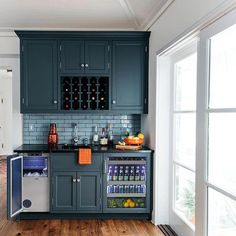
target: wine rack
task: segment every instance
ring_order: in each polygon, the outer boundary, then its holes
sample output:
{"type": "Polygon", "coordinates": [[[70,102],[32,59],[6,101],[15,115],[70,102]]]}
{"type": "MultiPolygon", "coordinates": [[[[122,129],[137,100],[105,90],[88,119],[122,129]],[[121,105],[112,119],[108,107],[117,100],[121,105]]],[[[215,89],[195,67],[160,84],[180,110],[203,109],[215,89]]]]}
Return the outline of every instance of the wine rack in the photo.
{"type": "Polygon", "coordinates": [[[89,77],[67,76],[65,77],[61,77],[61,95],[62,100],[61,104],[63,110],[109,110],[109,77],[89,77]]]}

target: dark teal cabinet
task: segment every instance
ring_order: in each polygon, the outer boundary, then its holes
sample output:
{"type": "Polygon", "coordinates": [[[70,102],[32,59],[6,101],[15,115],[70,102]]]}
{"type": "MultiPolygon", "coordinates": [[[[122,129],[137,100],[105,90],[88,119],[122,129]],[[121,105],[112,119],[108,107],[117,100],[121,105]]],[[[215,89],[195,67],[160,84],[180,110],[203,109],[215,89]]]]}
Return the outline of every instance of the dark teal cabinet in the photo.
{"type": "Polygon", "coordinates": [[[78,212],[99,212],[101,209],[101,177],[99,172],[78,172],[77,175],[78,182],[77,189],[77,208],[78,212]]]}
{"type": "Polygon", "coordinates": [[[57,84],[57,40],[24,40],[22,44],[21,51],[21,112],[46,112],[53,111],[58,109],[57,84]]]}
{"type": "Polygon", "coordinates": [[[145,56],[147,50],[145,42],[141,41],[114,41],[113,44],[112,72],[112,95],[111,104],[112,110],[118,110],[138,112],[142,113],[146,99],[144,96],[145,80],[146,80],[145,75],[147,68],[146,69],[145,56]]]}
{"type": "Polygon", "coordinates": [[[53,172],[52,179],[52,208],[53,211],[65,212],[68,211],[75,211],[76,209],[76,182],[76,172],[53,172]]]}
{"type": "Polygon", "coordinates": [[[67,41],[61,41],[60,46],[60,63],[59,61],[60,71],[62,73],[84,73],[84,42],[82,41],[70,41],[65,40],[67,41]]]}
{"type": "Polygon", "coordinates": [[[72,213],[76,212],[91,213],[98,213],[102,211],[101,200],[101,189],[102,185],[101,176],[101,169],[102,159],[101,154],[95,152],[92,156],[92,165],[77,165],[77,154],[73,152],[69,153],[52,153],[50,162],[52,175],[51,188],[51,211],[57,213],[72,213]]]}
{"type": "Polygon", "coordinates": [[[110,47],[108,41],[87,41],[67,40],[63,40],[60,44],[60,60],[59,64],[60,68],[60,72],[63,74],[108,74],[110,65],[109,62],[109,55],[110,47]]]}
{"type": "MultiPolygon", "coordinates": [[[[71,32],[63,32],[57,31],[53,32],[43,31],[15,31],[20,38],[21,48],[21,53],[20,57],[21,63],[21,112],[24,113],[60,113],[64,113],[62,102],[63,100],[63,89],[62,82],[64,77],[108,77],[108,89],[107,96],[109,113],[137,114],[148,113],[148,44],[150,32],[71,32]]],[[[74,109],[68,110],[65,112],[87,112],[80,107],[78,110],[74,109]]],[[[89,110],[93,113],[98,112],[98,110],[89,110]]]]}

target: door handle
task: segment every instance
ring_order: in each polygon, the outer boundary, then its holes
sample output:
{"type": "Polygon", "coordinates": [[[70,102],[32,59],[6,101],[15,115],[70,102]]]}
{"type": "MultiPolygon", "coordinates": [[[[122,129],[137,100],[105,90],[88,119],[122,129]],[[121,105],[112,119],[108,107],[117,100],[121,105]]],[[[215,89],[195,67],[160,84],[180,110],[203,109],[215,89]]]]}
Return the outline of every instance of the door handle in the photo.
{"type": "Polygon", "coordinates": [[[104,160],[104,173],[107,174],[107,160],[104,160]]]}
{"type": "Polygon", "coordinates": [[[116,104],[116,101],[114,100],[112,100],[112,104],[116,104]]]}
{"type": "Polygon", "coordinates": [[[77,180],[78,184],[80,181],[79,177],[77,180]]]}
{"type": "Polygon", "coordinates": [[[54,100],[53,103],[56,104],[58,103],[57,100],[54,100]]]}
{"type": "Polygon", "coordinates": [[[83,62],[81,65],[82,69],[84,66],[83,62]]]}
{"type": "Polygon", "coordinates": [[[76,181],[76,179],[73,179],[74,184],[76,181]]]}
{"type": "Polygon", "coordinates": [[[87,63],[86,62],[85,66],[87,69],[89,67],[87,63]]]}

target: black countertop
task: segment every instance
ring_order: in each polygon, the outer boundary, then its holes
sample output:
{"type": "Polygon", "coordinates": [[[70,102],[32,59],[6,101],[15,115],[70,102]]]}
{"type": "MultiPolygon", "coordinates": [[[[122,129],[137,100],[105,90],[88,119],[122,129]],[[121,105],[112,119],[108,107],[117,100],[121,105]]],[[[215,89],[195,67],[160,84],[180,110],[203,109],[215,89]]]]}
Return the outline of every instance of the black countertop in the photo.
{"type": "MultiPolygon", "coordinates": [[[[73,149],[69,148],[64,148],[64,145],[61,144],[56,146],[57,147],[49,147],[48,145],[42,144],[24,144],[19,147],[15,149],[14,148],[14,152],[19,153],[38,152],[43,152],[47,153],[54,152],[77,152],[79,147],[83,147],[85,146],[78,146],[78,148],[73,149]]],[[[153,150],[143,146],[142,149],[138,150],[119,150],[114,147],[110,147],[94,146],[87,146],[90,147],[92,150],[92,152],[97,153],[109,153],[136,152],[153,152],[153,150]]]]}

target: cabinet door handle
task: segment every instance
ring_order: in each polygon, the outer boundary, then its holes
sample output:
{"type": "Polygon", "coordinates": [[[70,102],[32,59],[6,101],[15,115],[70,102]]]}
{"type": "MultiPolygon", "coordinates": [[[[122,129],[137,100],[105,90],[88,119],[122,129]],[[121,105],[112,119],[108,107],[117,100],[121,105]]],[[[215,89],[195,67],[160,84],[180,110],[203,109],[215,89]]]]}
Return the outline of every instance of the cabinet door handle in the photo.
{"type": "Polygon", "coordinates": [[[83,62],[81,65],[82,69],[84,66],[83,62]]]}
{"type": "Polygon", "coordinates": [[[114,100],[112,100],[112,104],[116,104],[116,101],[114,100]]]}
{"type": "Polygon", "coordinates": [[[86,62],[85,66],[87,69],[89,67],[87,63],[86,62]]]}
{"type": "Polygon", "coordinates": [[[107,174],[107,160],[104,160],[104,173],[107,174]]]}
{"type": "Polygon", "coordinates": [[[76,179],[73,179],[74,184],[76,181],[76,179]]]}
{"type": "Polygon", "coordinates": [[[79,177],[77,180],[78,184],[80,181],[79,177]]]}
{"type": "Polygon", "coordinates": [[[53,103],[56,104],[58,103],[57,100],[54,100],[53,103]]]}

